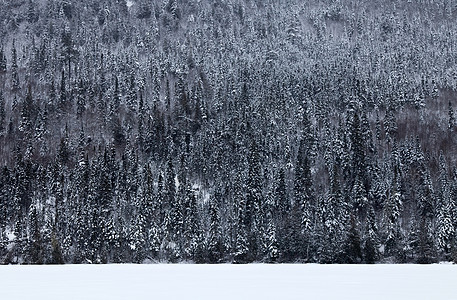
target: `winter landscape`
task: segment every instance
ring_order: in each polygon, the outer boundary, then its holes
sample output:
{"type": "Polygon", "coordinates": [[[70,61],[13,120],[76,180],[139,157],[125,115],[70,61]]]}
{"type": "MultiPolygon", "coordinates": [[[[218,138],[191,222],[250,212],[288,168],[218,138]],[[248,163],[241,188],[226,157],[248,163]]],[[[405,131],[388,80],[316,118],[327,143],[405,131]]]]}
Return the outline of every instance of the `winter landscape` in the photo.
{"type": "Polygon", "coordinates": [[[33,299],[41,300],[80,299],[92,300],[107,299],[115,300],[136,299],[193,299],[206,300],[219,299],[223,300],[242,299],[322,299],[326,300],[335,299],[366,299],[377,300],[391,299],[395,300],[412,299],[422,300],[437,299],[456,299],[457,289],[455,285],[457,278],[455,266],[451,265],[343,265],[289,264],[197,265],[193,264],[115,265],[104,265],[22,266],[4,266],[0,268],[1,280],[0,298],[20,300],[33,299]]]}
{"type": "Polygon", "coordinates": [[[357,298],[350,287],[358,286],[359,299],[456,299],[457,271],[457,175],[457,1],[453,0],[217,0],[112,0],[4,0],[0,4],[0,264],[0,284],[0,299],[27,299],[32,289],[39,299],[96,299],[101,290],[111,290],[110,299],[182,298],[215,299],[214,294],[227,289],[218,299],[284,298],[275,287],[287,290],[290,299],[357,298]],[[172,280],[192,289],[170,288],[172,280]],[[23,290],[24,281],[31,289],[23,290]]]}
{"type": "Polygon", "coordinates": [[[0,2],[0,264],[9,265],[0,267],[0,299],[151,299],[336,299],[456,299],[457,219],[457,0],[330,0],[127,0],[4,0],[0,2]]]}

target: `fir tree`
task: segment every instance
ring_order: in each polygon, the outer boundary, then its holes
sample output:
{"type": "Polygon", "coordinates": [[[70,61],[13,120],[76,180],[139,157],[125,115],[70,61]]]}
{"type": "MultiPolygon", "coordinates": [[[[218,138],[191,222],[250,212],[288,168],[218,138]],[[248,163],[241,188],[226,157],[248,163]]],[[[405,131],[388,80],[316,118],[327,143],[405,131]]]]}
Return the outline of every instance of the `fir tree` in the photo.
{"type": "Polygon", "coordinates": [[[312,219],[312,208],[314,205],[314,198],[313,185],[309,161],[309,155],[306,151],[305,141],[303,139],[300,143],[300,146],[297,157],[297,161],[295,169],[294,189],[295,205],[300,209],[301,213],[300,221],[302,232],[304,233],[310,230],[312,219]]]}
{"type": "Polygon", "coordinates": [[[7,69],[7,60],[4,52],[3,45],[0,49],[0,73],[6,73],[7,69]]]}
{"type": "Polygon", "coordinates": [[[365,237],[362,248],[364,260],[365,262],[370,264],[374,263],[378,260],[379,256],[379,244],[378,229],[376,223],[375,217],[375,213],[372,205],[368,211],[368,212],[364,237],[365,237]]]}
{"type": "Polygon", "coordinates": [[[343,251],[340,259],[342,263],[360,263],[362,260],[362,254],[361,241],[359,233],[356,226],[356,220],[353,214],[350,221],[351,225],[346,238],[345,244],[343,247],[343,251]]]}
{"type": "Polygon", "coordinates": [[[17,52],[15,44],[15,42],[14,40],[12,46],[11,65],[11,72],[12,76],[11,81],[11,86],[13,91],[16,92],[19,90],[20,86],[19,76],[18,71],[17,52]]]}
{"type": "Polygon", "coordinates": [[[40,228],[38,221],[37,211],[35,207],[31,210],[30,219],[30,229],[31,235],[29,239],[29,243],[28,247],[29,249],[30,263],[35,264],[42,264],[44,261],[43,254],[44,256],[43,249],[43,243],[41,235],[40,228]]]}
{"type": "Polygon", "coordinates": [[[1,92],[0,90],[0,135],[4,135],[3,134],[6,128],[5,125],[6,116],[5,107],[5,101],[2,90],[1,92]]]}
{"type": "Polygon", "coordinates": [[[209,213],[210,215],[210,226],[208,242],[208,258],[210,263],[215,263],[219,262],[222,258],[223,250],[222,236],[220,220],[219,212],[216,204],[214,199],[210,203],[209,213]]]}
{"type": "Polygon", "coordinates": [[[456,121],[455,119],[454,112],[451,101],[449,101],[448,110],[448,126],[449,132],[452,132],[454,129],[456,125],[456,121]]]}

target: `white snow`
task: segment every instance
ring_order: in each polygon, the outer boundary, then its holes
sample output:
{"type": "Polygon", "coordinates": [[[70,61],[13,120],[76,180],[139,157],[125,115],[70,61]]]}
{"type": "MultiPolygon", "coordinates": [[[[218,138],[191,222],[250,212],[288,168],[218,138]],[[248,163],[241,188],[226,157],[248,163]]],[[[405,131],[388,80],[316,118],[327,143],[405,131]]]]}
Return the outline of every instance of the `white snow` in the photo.
{"type": "Polygon", "coordinates": [[[134,1],[127,0],[126,3],[126,4],[129,9],[132,5],[133,7],[134,1]]]}
{"type": "Polygon", "coordinates": [[[444,264],[428,265],[307,265],[266,265],[262,264],[240,265],[201,265],[181,264],[177,265],[157,264],[147,265],[76,265],[54,266],[0,266],[0,299],[9,300],[32,299],[36,300],[71,299],[123,299],[200,299],[234,299],[372,299],[457,299],[457,266],[444,264]]]}
{"type": "Polygon", "coordinates": [[[7,227],[5,231],[5,234],[9,242],[11,242],[15,240],[16,239],[16,235],[15,235],[13,230],[9,227],[7,227]]]}
{"type": "Polygon", "coordinates": [[[8,242],[6,247],[8,251],[11,251],[14,245],[14,243],[13,243],[16,238],[16,236],[13,229],[8,226],[7,226],[5,230],[4,234],[6,237],[9,243],[8,242]]]}

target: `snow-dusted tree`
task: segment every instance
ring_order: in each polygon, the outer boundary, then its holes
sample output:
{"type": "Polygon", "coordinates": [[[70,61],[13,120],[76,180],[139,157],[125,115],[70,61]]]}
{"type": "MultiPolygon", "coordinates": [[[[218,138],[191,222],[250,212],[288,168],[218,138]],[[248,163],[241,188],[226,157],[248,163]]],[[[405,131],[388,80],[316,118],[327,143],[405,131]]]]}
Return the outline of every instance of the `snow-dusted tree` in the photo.
{"type": "Polygon", "coordinates": [[[13,40],[12,48],[11,61],[11,69],[10,67],[11,73],[11,86],[13,91],[18,91],[20,87],[20,84],[18,70],[17,56],[17,52],[15,44],[15,41],[13,40]]]}
{"type": "Polygon", "coordinates": [[[208,259],[210,263],[215,263],[220,262],[223,256],[223,250],[222,230],[220,222],[220,216],[217,203],[216,204],[216,199],[212,199],[209,204],[210,224],[208,240],[207,244],[208,250],[208,259]]]}
{"type": "Polygon", "coordinates": [[[244,216],[244,220],[246,228],[246,230],[251,231],[251,228],[256,218],[263,201],[262,188],[262,167],[260,159],[260,150],[255,140],[253,140],[250,145],[249,151],[247,183],[247,189],[246,204],[244,216]]]}
{"type": "Polygon", "coordinates": [[[401,248],[399,244],[401,242],[400,221],[400,215],[402,211],[403,207],[403,197],[399,188],[398,181],[398,169],[396,165],[394,168],[394,176],[392,180],[392,184],[391,189],[386,201],[384,208],[383,222],[384,228],[384,248],[385,246],[384,255],[387,256],[397,256],[398,252],[401,248]]]}
{"type": "Polygon", "coordinates": [[[6,127],[5,126],[6,115],[5,108],[5,99],[3,95],[3,91],[0,91],[0,135],[3,135],[5,131],[6,127]]]}
{"type": "Polygon", "coordinates": [[[0,73],[6,73],[7,69],[7,61],[6,54],[5,56],[3,45],[0,49],[0,73]]]}
{"type": "MultiPolygon", "coordinates": [[[[148,254],[147,234],[146,229],[146,219],[144,215],[141,210],[137,213],[137,217],[134,221],[131,231],[130,238],[130,247],[133,254],[133,260],[137,263],[141,263],[147,258],[148,254]]],[[[155,232],[150,232],[153,234],[155,232]]]]}
{"type": "Polygon", "coordinates": [[[312,210],[315,203],[312,178],[309,157],[310,154],[306,150],[307,145],[305,145],[305,141],[301,140],[297,156],[297,162],[295,167],[294,190],[294,206],[298,207],[301,213],[300,220],[302,234],[310,234],[312,219],[312,210]]]}
{"type": "Polygon", "coordinates": [[[28,252],[29,262],[33,264],[42,264],[44,261],[43,244],[41,232],[41,228],[39,224],[37,211],[35,206],[31,211],[29,219],[30,219],[28,244],[27,249],[28,247],[28,252]]]}
{"type": "Polygon", "coordinates": [[[374,209],[371,205],[368,211],[365,230],[363,243],[362,248],[365,263],[371,263],[369,264],[376,262],[379,257],[379,243],[380,243],[378,234],[378,230],[376,222],[374,209]]]}
{"type": "Polygon", "coordinates": [[[250,251],[248,243],[248,238],[245,226],[243,221],[239,221],[239,226],[237,230],[237,234],[235,244],[235,251],[233,255],[233,262],[236,263],[247,263],[252,262],[252,255],[250,255],[250,251]]]}
{"type": "Polygon", "coordinates": [[[454,129],[456,125],[456,121],[453,108],[451,101],[449,101],[448,110],[448,126],[449,132],[452,132],[454,129]]]}
{"type": "Polygon", "coordinates": [[[358,263],[362,262],[363,257],[362,252],[360,235],[357,229],[356,219],[354,215],[351,215],[350,224],[351,224],[346,237],[341,254],[340,255],[339,261],[343,263],[358,263]]]}
{"type": "Polygon", "coordinates": [[[446,188],[443,196],[444,198],[440,206],[438,214],[437,223],[437,244],[439,249],[444,255],[444,257],[448,259],[452,249],[455,247],[456,238],[455,233],[455,229],[453,219],[453,212],[455,209],[454,202],[451,200],[450,189],[446,188]]]}

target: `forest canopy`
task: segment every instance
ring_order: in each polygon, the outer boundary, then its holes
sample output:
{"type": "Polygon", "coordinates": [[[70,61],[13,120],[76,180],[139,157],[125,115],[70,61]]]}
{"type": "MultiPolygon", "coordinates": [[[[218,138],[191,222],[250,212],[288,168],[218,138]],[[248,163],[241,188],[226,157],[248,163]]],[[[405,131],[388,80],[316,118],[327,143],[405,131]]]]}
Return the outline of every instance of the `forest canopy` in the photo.
{"type": "Polygon", "coordinates": [[[457,120],[457,0],[378,0],[374,1],[336,0],[223,0],[109,1],[87,0],[4,0],[0,2],[0,262],[7,264],[156,262],[237,263],[262,262],[380,263],[427,263],[457,260],[457,120]]]}

